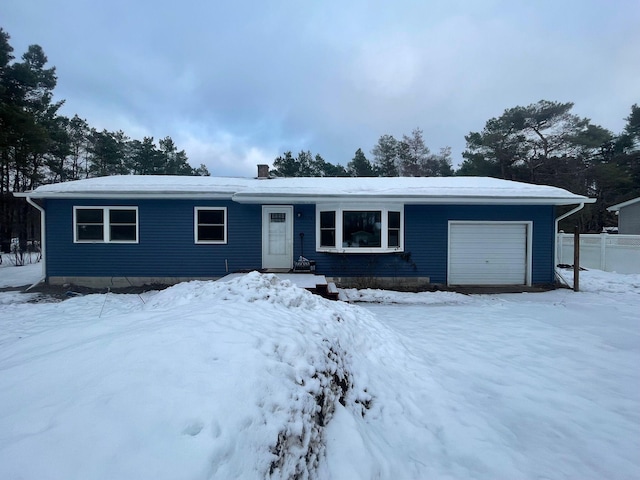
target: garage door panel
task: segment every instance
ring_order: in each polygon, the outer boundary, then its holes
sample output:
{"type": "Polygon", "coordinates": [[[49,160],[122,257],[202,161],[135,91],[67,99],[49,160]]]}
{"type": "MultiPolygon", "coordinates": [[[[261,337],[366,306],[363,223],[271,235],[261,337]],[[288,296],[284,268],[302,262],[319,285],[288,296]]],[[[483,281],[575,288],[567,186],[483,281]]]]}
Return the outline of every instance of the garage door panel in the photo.
{"type": "Polygon", "coordinates": [[[497,222],[459,223],[451,222],[449,232],[449,258],[448,281],[449,285],[514,285],[527,283],[528,254],[527,249],[528,223],[501,223],[497,222]]]}

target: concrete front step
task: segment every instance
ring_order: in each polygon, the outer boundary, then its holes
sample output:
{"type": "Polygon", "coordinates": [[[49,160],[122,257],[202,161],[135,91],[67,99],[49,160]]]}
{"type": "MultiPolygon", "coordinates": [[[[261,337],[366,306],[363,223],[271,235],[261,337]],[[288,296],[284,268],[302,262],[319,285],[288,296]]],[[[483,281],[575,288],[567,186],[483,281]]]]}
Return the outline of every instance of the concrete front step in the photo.
{"type": "Polygon", "coordinates": [[[335,283],[331,282],[328,283],[327,294],[328,294],[327,298],[334,300],[338,300],[339,298],[339,292],[337,287],[335,283]]]}
{"type": "Polygon", "coordinates": [[[332,300],[338,300],[339,294],[338,290],[334,282],[326,282],[326,278],[324,283],[318,283],[314,289],[308,289],[308,290],[325,298],[332,300]]]}

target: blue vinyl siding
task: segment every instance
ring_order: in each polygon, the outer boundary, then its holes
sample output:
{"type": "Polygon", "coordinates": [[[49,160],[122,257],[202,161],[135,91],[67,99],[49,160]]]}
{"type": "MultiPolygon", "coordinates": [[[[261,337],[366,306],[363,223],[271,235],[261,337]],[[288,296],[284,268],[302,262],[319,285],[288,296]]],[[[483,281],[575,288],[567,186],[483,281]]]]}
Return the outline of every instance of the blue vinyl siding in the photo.
{"type": "Polygon", "coordinates": [[[46,200],[47,240],[47,275],[52,276],[132,276],[171,277],[175,276],[198,277],[216,277],[225,275],[225,260],[227,260],[229,271],[257,268],[261,266],[261,207],[257,205],[242,205],[229,201],[145,200],[46,200]],[[139,207],[139,244],[86,243],[73,244],[73,205],[91,206],[126,205],[139,207]],[[227,207],[228,223],[228,243],[220,245],[196,245],[194,241],[194,206],[227,207]]]}
{"type": "MultiPolygon", "coordinates": [[[[225,274],[225,259],[230,272],[262,268],[261,229],[262,205],[245,205],[230,201],[164,200],[50,200],[45,201],[47,229],[47,272],[48,276],[143,277],[219,277],[225,274]],[[139,244],[73,244],[73,205],[92,206],[126,205],[139,207],[139,244]],[[226,207],[228,216],[227,245],[195,245],[194,240],[194,206],[211,207],[226,207]]],[[[316,252],[315,204],[294,205],[294,260],[303,253],[309,259],[317,261],[317,272],[328,276],[357,277],[430,277],[432,283],[446,283],[447,272],[448,220],[487,221],[533,221],[532,283],[537,284],[552,283],[554,278],[554,206],[444,205],[406,205],[404,209],[404,254],[341,254],[316,252]]]]}
{"type": "Polygon", "coordinates": [[[526,206],[472,205],[468,206],[454,205],[406,205],[404,221],[405,229],[405,242],[404,255],[396,254],[346,254],[314,253],[312,258],[316,260],[318,270],[326,275],[337,276],[381,277],[429,277],[432,283],[446,283],[447,274],[448,228],[448,220],[487,221],[533,221],[532,284],[548,284],[554,281],[554,206],[526,206]]]}
{"type": "Polygon", "coordinates": [[[294,260],[297,260],[300,255],[304,254],[305,257],[311,260],[317,259],[318,255],[315,251],[316,246],[315,215],[315,205],[304,204],[306,205],[294,205],[294,260]],[[301,240],[301,233],[303,236],[301,240]]]}

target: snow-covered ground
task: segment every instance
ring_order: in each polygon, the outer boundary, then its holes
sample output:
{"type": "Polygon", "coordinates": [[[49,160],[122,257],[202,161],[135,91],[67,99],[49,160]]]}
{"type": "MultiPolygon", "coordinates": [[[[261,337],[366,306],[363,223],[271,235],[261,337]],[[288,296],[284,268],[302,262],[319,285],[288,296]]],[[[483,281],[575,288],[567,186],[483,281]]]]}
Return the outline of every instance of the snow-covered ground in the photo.
{"type": "Polygon", "coordinates": [[[27,263],[25,265],[17,267],[15,265],[13,256],[9,254],[0,254],[1,258],[0,265],[0,288],[12,287],[29,286],[38,281],[42,276],[42,263],[36,261],[35,254],[27,258],[27,263]]]}
{"type": "MultiPolygon", "coordinates": [[[[141,295],[85,295],[54,303],[36,294],[0,293],[0,479],[207,479],[212,478],[425,479],[639,479],[640,473],[640,275],[619,275],[589,270],[581,276],[582,293],[560,290],[545,293],[469,296],[447,292],[411,294],[376,291],[343,290],[341,296],[367,303],[352,304],[326,301],[271,275],[250,274],[227,283],[193,282],[141,295]]],[[[0,274],[10,284],[13,269],[1,269],[0,274]]]]}

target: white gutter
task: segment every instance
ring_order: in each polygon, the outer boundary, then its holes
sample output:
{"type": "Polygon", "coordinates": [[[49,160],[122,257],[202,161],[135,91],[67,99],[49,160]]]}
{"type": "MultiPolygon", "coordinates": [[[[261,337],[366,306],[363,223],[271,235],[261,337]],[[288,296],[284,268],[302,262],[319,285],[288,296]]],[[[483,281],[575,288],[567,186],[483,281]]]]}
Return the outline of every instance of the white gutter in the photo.
{"type": "Polygon", "coordinates": [[[46,259],[45,255],[46,251],[45,218],[45,210],[39,205],[32,200],[30,196],[25,196],[26,201],[31,205],[40,211],[41,219],[41,248],[42,276],[39,280],[29,287],[28,286],[27,291],[34,287],[46,279],[46,259]]]}
{"type": "Polygon", "coordinates": [[[575,208],[556,218],[555,222],[554,239],[554,257],[555,261],[554,268],[558,265],[558,251],[557,247],[558,243],[558,234],[559,222],[564,219],[575,213],[583,208],[584,208],[585,202],[581,203],[575,208]]]}
{"type": "Polygon", "coordinates": [[[581,203],[575,208],[557,218],[556,217],[555,226],[555,233],[558,233],[559,220],[560,221],[575,213],[583,208],[586,202],[582,202],[584,203],[581,203]]]}

